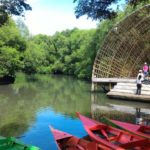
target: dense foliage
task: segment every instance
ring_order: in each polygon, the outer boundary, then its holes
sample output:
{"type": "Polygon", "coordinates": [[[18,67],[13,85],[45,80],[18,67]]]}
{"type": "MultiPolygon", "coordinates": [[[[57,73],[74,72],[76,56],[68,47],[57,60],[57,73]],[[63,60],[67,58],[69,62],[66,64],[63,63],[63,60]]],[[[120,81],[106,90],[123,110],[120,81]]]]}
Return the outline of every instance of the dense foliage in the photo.
{"type": "Polygon", "coordinates": [[[34,36],[28,43],[27,49],[24,53],[24,71],[27,73],[55,73],[60,74],[60,73],[78,76],[86,76],[86,72],[90,77],[91,69],[92,65],[91,65],[89,70],[88,71],[83,67],[88,64],[92,64],[91,61],[91,57],[85,59],[85,58],[88,53],[88,52],[92,51],[91,49],[87,50],[89,45],[92,40],[93,35],[95,32],[95,30],[84,30],[75,29],[71,30],[67,30],[60,33],[58,31],[54,36],[38,35],[34,36]]]}
{"type": "Polygon", "coordinates": [[[145,4],[149,2],[149,0],[126,0],[129,4],[130,5],[134,6],[134,7],[140,4],[141,3],[145,3],[145,4]]]}
{"type": "MultiPolygon", "coordinates": [[[[82,30],[75,28],[71,30],[67,30],[60,32],[56,32],[53,36],[49,36],[40,34],[39,35],[31,36],[25,24],[20,20],[17,21],[16,24],[10,19],[2,26],[0,28],[0,78],[9,75],[14,76],[16,71],[23,71],[29,74],[37,73],[48,74],[52,73],[53,74],[61,74],[72,75],[79,78],[84,78],[89,79],[91,78],[93,63],[97,52],[102,45],[105,38],[110,29],[118,22],[127,15],[129,14],[137,8],[145,4],[147,2],[143,1],[143,2],[136,6],[129,5],[123,10],[125,11],[118,12],[118,16],[112,20],[107,19],[100,22],[96,29],[86,30],[82,30]]],[[[146,46],[149,47],[149,41],[146,46]]],[[[147,56],[147,60],[149,59],[147,56]]]]}
{"type": "Polygon", "coordinates": [[[75,0],[73,1],[77,3],[77,5],[75,9],[75,13],[77,18],[79,18],[81,16],[86,15],[91,18],[95,20],[100,19],[100,20],[105,19],[110,19],[115,17],[117,13],[111,8],[113,7],[110,7],[112,3],[115,3],[119,0],[91,0],[93,1],[89,0],[75,0]]]}
{"type": "MultiPolygon", "coordinates": [[[[100,20],[107,19],[112,19],[116,17],[118,13],[118,10],[120,6],[120,1],[122,0],[75,0],[72,2],[76,3],[75,12],[76,17],[78,18],[84,15],[87,15],[88,18],[92,18],[94,20],[98,20],[96,19],[100,20]],[[117,8],[115,8],[111,5],[116,4],[117,6],[117,8]]],[[[125,0],[128,4],[135,7],[139,4],[145,2],[143,3],[147,3],[150,0],[125,0]]]]}
{"type": "Polygon", "coordinates": [[[14,75],[17,70],[21,67],[22,62],[20,60],[21,52],[25,50],[26,48],[26,42],[20,35],[20,33],[14,22],[10,19],[7,24],[3,25],[0,29],[0,77],[7,76],[7,75],[12,76],[14,75]]]}

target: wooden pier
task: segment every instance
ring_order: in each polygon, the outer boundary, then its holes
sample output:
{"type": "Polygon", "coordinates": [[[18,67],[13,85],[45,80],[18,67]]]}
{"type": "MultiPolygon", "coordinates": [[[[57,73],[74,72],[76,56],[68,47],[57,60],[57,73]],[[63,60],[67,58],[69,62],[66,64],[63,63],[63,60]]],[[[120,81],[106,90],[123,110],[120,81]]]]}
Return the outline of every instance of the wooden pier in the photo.
{"type": "Polygon", "coordinates": [[[92,82],[96,83],[100,82],[98,83],[117,83],[121,82],[126,83],[135,83],[136,81],[136,79],[134,78],[92,78],[92,82]]]}
{"type": "Polygon", "coordinates": [[[137,90],[136,83],[136,79],[126,78],[92,78],[92,91],[96,91],[97,90],[97,86],[101,84],[107,84],[109,86],[109,90],[110,90],[107,94],[107,96],[111,98],[122,99],[128,100],[141,101],[150,102],[150,84],[144,84],[143,82],[142,86],[141,95],[136,95],[136,88],[137,90]]]}
{"type": "Polygon", "coordinates": [[[136,79],[129,78],[131,79],[127,78],[92,78],[92,84],[91,91],[96,91],[97,90],[97,86],[100,85],[101,85],[105,84],[109,86],[109,90],[110,90],[113,88],[113,84],[114,86],[115,84],[123,82],[124,83],[135,83],[136,81],[136,79]]]}

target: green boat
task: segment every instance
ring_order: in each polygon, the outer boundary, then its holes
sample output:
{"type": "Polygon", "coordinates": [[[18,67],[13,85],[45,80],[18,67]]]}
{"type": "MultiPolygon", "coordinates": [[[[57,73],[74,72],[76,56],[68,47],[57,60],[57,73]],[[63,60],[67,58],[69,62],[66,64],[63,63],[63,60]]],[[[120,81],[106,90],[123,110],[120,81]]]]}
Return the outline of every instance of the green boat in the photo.
{"type": "Polygon", "coordinates": [[[40,150],[40,149],[34,146],[29,146],[22,143],[15,138],[13,137],[4,138],[6,137],[0,137],[0,150],[40,150]]]}

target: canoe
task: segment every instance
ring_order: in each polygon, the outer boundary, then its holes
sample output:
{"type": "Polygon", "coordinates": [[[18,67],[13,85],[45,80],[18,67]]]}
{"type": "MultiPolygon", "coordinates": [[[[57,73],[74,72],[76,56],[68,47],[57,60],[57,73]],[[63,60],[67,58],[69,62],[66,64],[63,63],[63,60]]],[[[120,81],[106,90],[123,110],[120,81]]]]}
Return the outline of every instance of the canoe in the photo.
{"type": "Polygon", "coordinates": [[[15,138],[13,137],[4,138],[6,137],[0,137],[0,150],[40,150],[40,149],[34,146],[29,146],[22,143],[15,138]]]}
{"type": "Polygon", "coordinates": [[[104,122],[112,126],[117,128],[122,129],[129,132],[133,134],[136,134],[143,137],[150,139],[150,126],[140,125],[138,125],[130,123],[119,121],[115,120],[111,120],[107,118],[103,118],[104,122]]]}
{"type": "Polygon", "coordinates": [[[83,124],[84,127],[88,134],[91,138],[93,140],[114,150],[119,149],[119,150],[124,149],[146,150],[150,150],[150,140],[137,135],[132,134],[123,130],[118,129],[100,122],[97,121],[89,118],[85,116],[84,116],[77,112],[77,115],[83,124]]]}
{"type": "Polygon", "coordinates": [[[108,147],[98,144],[97,143],[92,141],[88,141],[84,139],[79,138],[68,133],[55,129],[54,128],[50,126],[50,129],[53,135],[58,149],[61,150],[111,150],[108,147]]]}

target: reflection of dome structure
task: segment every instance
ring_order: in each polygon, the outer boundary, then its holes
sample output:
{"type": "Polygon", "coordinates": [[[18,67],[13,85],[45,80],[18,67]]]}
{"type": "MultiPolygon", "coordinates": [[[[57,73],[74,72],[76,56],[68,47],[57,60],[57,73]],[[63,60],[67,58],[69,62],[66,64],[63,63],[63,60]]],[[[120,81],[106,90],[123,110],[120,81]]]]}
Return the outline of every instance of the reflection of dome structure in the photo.
{"type": "Polygon", "coordinates": [[[105,40],[102,47],[98,52],[96,57],[95,60],[93,68],[93,77],[101,78],[118,77],[134,77],[137,72],[137,71],[145,61],[144,58],[145,55],[148,50],[148,44],[150,37],[150,5],[147,5],[134,12],[118,24],[110,31],[105,40]]]}

